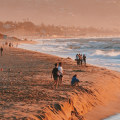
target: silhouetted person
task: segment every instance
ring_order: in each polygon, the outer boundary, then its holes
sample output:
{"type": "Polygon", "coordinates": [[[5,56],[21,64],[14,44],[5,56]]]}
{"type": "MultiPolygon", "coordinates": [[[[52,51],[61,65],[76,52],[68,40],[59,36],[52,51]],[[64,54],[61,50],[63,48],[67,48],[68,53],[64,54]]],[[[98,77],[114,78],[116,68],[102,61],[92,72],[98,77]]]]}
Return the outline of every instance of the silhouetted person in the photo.
{"type": "Polygon", "coordinates": [[[11,45],[13,44],[9,43],[9,47],[13,46],[11,45]]]}
{"type": "Polygon", "coordinates": [[[1,49],[1,57],[3,53],[3,48],[1,47],[0,51],[1,49]]]}
{"type": "Polygon", "coordinates": [[[80,54],[78,54],[79,60],[78,61],[78,65],[80,65],[80,54]]]}
{"type": "Polygon", "coordinates": [[[79,56],[80,55],[76,54],[76,60],[78,66],[79,64],[79,56]]]}
{"type": "Polygon", "coordinates": [[[5,42],[5,45],[8,45],[8,42],[5,42]]]}
{"type": "Polygon", "coordinates": [[[83,61],[86,67],[86,55],[84,53],[83,57],[83,61]]]}

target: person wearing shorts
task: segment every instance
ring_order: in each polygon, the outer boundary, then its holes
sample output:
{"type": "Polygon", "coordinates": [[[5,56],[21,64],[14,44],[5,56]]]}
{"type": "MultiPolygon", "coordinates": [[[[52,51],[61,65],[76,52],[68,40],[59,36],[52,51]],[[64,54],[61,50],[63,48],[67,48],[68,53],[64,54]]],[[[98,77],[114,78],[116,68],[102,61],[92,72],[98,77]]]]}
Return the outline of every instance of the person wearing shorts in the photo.
{"type": "Polygon", "coordinates": [[[56,89],[58,86],[58,76],[59,78],[58,72],[57,63],[55,63],[55,67],[53,68],[51,77],[51,79],[53,75],[54,80],[53,87],[54,85],[56,89]]]}
{"type": "Polygon", "coordinates": [[[59,83],[62,84],[63,72],[62,63],[60,62],[58,67],[59,79],[59,83]]]}

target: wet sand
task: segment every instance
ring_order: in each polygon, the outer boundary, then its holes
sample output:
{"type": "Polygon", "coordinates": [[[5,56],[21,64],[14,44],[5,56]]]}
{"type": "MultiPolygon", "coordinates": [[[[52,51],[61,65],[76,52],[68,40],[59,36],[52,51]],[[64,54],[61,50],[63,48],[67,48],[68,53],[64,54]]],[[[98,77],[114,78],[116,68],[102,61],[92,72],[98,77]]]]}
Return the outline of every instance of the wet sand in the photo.
{"type": "Polygon", "coordinates": [[[89,112],[84,116],[86,119],[87,120],[102,120],[109,117],[120,113],[120,97],[119,93],[117,93],[115,98],[113,99],[115,100],[110,101],[107,103],[100,105],[98,105],[89,112]]]}
{"type": "MultiPolygon", "coordinates": [[[[40,119],[49,120],[78,120],[87,118],[87,120],[98,120],[96,119],[90,119],[89,114],[84,117],[85,114],[89,111],[93,110],[93,114],[97,117],[95,112],[99,109],[96,108],[100,105],[103,106],[117,99],[116,93],[120,93],[120,73],[95,66],[87,65],[87,67],[83,66],[81,67],[76,65],[76,62],[71,59],[67,58],[62,58],[46,54],[15,48],[4,47],[3,56],[0,56],[0,112],[0,119],[3,120],[42,120],[40,119]],[[51,72],[55,62],[59,63],[59,62],[63,62],[64,73],[63,84],[56,89],[52,88],[53,80],[51,77],[51,72]],[[81,82],[79,87],[74,88],[71,87],[70,84],[71,79],[74,74],[77,74],[81,82]]],[[[109,113],[107,114],[103,114],[103,117],[106,117],[109,113]]]]}

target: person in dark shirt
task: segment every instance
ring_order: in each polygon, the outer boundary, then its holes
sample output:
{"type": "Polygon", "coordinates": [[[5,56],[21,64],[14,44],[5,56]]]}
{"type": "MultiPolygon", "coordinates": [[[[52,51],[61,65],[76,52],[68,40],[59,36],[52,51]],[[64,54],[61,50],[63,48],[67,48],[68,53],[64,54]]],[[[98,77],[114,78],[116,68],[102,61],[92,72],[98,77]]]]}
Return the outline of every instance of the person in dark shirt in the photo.
{"type": "Polygon", "coordinates": [[[83,61],[85,66],[86,66],[86,55],[84,53],[83,57],[83,61]]]}
{"type": "Polygon", "coordinates": [[[80,55],[76,54],[76,59],[75,59],[77,63],[78,66],[79,64],[79,56],[80,55]]]}
{"type": "Polygon", "coordinates": [[[75,74],[72,78],[71,82],[71,86],[77,86],[80,81],[77,79],[77,75],[75,74]]]}
{"type": "Polygon", "coordinates": [[[51,77],[51,79],[53,75],[54,80],[54,82],[53,87],[54,85],[56,89],[58,86],[58,79],[59,77],[58,72],[57,63],[55,63],[55,68],[53,68],[51,77]]]}
{"type": "Polygon", "coordinates": [[[3,47],[0,48],[1,52],[1,57],[3,52],[3,47]]]}

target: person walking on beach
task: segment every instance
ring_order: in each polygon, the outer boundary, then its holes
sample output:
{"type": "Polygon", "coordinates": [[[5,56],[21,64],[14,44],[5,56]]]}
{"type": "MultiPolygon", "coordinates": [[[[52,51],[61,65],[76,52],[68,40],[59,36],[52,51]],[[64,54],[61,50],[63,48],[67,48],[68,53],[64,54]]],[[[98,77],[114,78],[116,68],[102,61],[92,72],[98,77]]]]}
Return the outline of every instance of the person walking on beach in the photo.
{"type": "Polygon", "coordinates": [[[1,57],[3,53],[3,47],[1,47],[0,51],[1,49],[1,57]]]}
{"type": "Polygon", "coordinates": [[[71,86],[78,86],[80,81],[79,80],[78,78],[77,80],[77,75],[75,74],[72,78],[71,82],[71,86]]]}
{"type": "Polygon", "coordinates": [[[83,54],[83,60],[85,67],[86,65],[86,56],[87,55],[83,54]]]}
{"type": "Polygon", "coordinates": [[[55,63],[55,67],[53,68],[51,77],[52,79],[52,75],[54,79],[54,83],[53,86],[55,86],[55,90],[58,86],[58,76],[59,78],[58,73],[57,63],[55,63]]]}
{"type": "Polygon", "coordinates": [[[63,75],[63,71],[62,64],[60,61],[58,68],[59,78],[59,83],[62,84],[63,75]]]}

